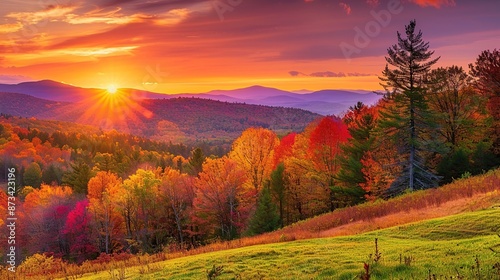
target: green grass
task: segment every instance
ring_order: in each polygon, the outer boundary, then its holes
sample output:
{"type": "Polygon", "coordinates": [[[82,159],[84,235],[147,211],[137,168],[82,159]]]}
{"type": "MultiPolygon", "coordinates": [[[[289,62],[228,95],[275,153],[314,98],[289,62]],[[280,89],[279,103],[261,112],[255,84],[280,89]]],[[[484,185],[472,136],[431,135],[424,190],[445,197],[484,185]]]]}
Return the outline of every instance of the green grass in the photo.
{"type": "MultiPolygon", "coordinates": [[[[216,279],[358,279],[363,270],[363,262],[370,263],[371,279],[429,279],[429,273],[432,279],[500,279],[500,214],[499,208],[466,213],[380,230],[358,235],[342,237],[304,240],[253,246],[174,259],[145,266],[125,268],[125,279],[207,279],[206,272],[214,266],[223,265],[223,273],[216,279]],[[377,237],[381,259],[376,263],[372,260],[375,250],[374,241],[377,237]],[[410,266],[400,262],[400,258],[412,257],[410,266]],[[478,272],[476,258],[479,263],[478,272]]],[[[113,270],[94,274],[87,274],[83,279],[110,279],[113,270]]],[[[117,267],[115,274],[121,269],[117,267]]]]}

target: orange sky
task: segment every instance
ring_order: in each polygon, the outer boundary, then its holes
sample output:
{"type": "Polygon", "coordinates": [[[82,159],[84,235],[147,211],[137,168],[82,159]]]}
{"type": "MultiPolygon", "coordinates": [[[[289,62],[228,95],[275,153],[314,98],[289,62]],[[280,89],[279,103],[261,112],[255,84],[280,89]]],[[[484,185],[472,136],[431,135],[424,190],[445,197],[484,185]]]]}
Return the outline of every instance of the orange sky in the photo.
{"type": "Polygon", "coordinates": [[[442,56],[438,66],[458,65],[465,67],[483,50],[500,46],[500,18],[497,14],[500,9],[500,1],[408,0],[367,0],[363,1],[307,0],[186,0],[182,1],[166,0],[145,1],[127,0],[95,0],[87,1],[59,0],[23,1],[7,0],[2,3],[0,27],[0,83],[15,83],[30,80],[50,79],[83,87],[107,87],[111,84],[121,87],[130,87],[165,93],[204,92],[216,89],[230,89],[256,85],[269,86],[286,90],[351,89],[380,90],[377,77],[385,65],[384,56],[388,47],[396,42],[396,31],[402,32],[411,19],[415,19],[436,56],[442,56]]]}

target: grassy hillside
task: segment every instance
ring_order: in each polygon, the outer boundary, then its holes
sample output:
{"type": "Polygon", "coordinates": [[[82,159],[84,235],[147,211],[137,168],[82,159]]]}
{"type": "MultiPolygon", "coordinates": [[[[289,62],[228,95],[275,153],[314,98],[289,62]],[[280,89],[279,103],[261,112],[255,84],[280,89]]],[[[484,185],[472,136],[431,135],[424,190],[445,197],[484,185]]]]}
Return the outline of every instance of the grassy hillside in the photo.
{"type": "Polygon", "coordinates": [[[447,279],[495,279],[500,279],[500,174],[500,169],[483,175],[457,181],[449,185],[436,189],[411,193],[394,199],[343,209],[298,223],[278,231],[255,237],[217,244],[184,253],[166,254],[164,258],[173,258],[188,254],[204,253],[155,263],[137,260],[133,263],[142,265],[126,269],[117,261],[114,268],[107,265],[105,272],[84,275],[90,279],[105,279],[114,276],[119,279],[125,275],[128,279],[206,279],[207,271],[214,266],[222,266],[223,271],[218,279],[356,279],[363,271],[364,263],[370,264],[371,279],[447,279]],[[373,261],[376,254],[374,241],[377,237],[381,259],[377,262],[373,261]]]}
{"type": "MultiPolygon", "coordinates": [[[[342,209],[297,223],[277,231],[253,237],[248,237],[227,242],[219,242],[187,251],[171,251],[153,255],[131,256],[126,254],[113,256],[105,255],[94,261],[86,262],[79,266],[61,262],[55,259],[39,256],[26,265],[21,265],[16,275],[22,278],[27,275],[44,280],[49,275],[74,279],[75,275],[89,279],[206,279],[207,270],[214,266],[222,266],[223,272],[217,279],[356,279],[363,270],[364,263],[370,264],[371,279],[433,279],[500,279],[500,168],[482,175],[460,180],[440,188],[411,193],[385,201],[379,201],[342,209]],[[374,261],[376,254],[374,243],[376,237],[379,241],[380,260],[374,261]]],[[[0,271],[0,277],[6,272],[0,271]]]]}
{"type": "Polygon", "coordinates": [[[355,279],[364,272],[364,263],[370,264],[371,279],[451,279],[500,279],[500,231],[500,208],[471,212],[405,225],[353,236],[304,240],[247,247],[192,256],[124,269],[119,268],[87,276],[82,279],[108,279],[113,275],[117,277],[124,274],[127,279],[206,279],[207,271],[215,265],[222,266],[221,275],[215,279],[355,279]],[[376,252],[374,242],[377,237],[379,260],[375,261],[376,252]]]}

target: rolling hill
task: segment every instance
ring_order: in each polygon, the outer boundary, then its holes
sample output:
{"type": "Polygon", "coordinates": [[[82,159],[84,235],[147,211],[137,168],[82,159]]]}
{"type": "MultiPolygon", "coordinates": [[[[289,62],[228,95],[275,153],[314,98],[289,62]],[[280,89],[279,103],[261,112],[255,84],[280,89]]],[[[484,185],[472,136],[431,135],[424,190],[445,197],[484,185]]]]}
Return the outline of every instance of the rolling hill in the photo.
{"type": "Polygon", "coordinates": [[[74,103],[45,100],[24,94],[8,93],[0,93],[1,102],[0,107],[0,113],[17,116],[66,121],[90,125],[106,129],[115,129],[121,131],[151,138],[155,140],[178,142],[189,140],[232,140],[238,137],[245,129],[255,126],[269,128],[281,134],[293,131],[301,131],[311,122],[321,115],[299,109],[224,102],[198,98],[142,99],[119,102],[112,107],[106,107],[93,100],[74,103]]]}
{"type": "MultiPolygon", "coordinates": [[[[377,102],[381,96],[372,92],[366,91],[324,90],[314,92],[302,91],[298,93],[260,86],[250,86],[252,87],[230,90],[215,90],[205,93],[161,94],[138,89],[125,88],[119,89],[121,93],[129,98],[137,100],[144,99],[167,99],[183,97],[196,97],[225,102],[233,102],[280,107],[288,107],[307,110],[322,115],[339,115],[348,110],[349,107],[360,101],[366,104],[371,105],[377,102]]],[[[77,87],[49,80],[43,80],[35,82],[26,82],[14,85],[6,84],[0,84],[0,92],[7,92],[27,94],[38,98],[55,101],[64,102],[82,102],[96,95],[102,94],[105,90],[99,89],[85,88],[77,87]]]]}

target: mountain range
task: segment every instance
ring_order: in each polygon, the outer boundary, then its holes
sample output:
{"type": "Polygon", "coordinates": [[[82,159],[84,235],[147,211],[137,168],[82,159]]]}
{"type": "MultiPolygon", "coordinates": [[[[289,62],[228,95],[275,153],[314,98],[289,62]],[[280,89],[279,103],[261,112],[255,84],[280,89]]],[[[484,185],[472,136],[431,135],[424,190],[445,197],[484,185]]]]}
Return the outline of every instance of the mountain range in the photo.
{"type": "MultiPolygon", "coordinates": [[[[225,102],[230,102],[281,107],[296,108],[306,110],[322,115],[339,115],[347,111],[349,107],[360,101],[368,105],[371,105],[377,102],[381,96],[375,93],[367,91],[325,90],[310,92],[304,90],[298,91],[302,93],[286,91],[262,86],[250,86],[252,87],[230,90],[216,90],[204,93],[162,94],[143,90],[127,88],[118,89],[121,93],[133,99],[168,99],[182,97],[194,97],[208,99],[225,102]]],[[[43,99],[62,102],[80,102],[91,96],[98,94],[104,90],[100,89],[83,88],[48,80],[44,80],[33,82],[26,82],[12,85],[8,84],[0,84],[0,92],[22,93],[43,99]]]]}
{"type": "Polygon", "coordinates": [[[181,97],[165,99],[148,99],[128,100],[124,102],[117,100],[111,101],[107,100],[91,99],[78,102],[66,102],[47,100],[19,93],[0,92],[0,113],[7,115],[69,122],[90,125],[106,130],[114,129],[118,131],[149,138],[153,140],[176,143],[189,143],[193,141],[201,141],[230,143],[249,127],[262,127],[271,129],[280,135],[286,134],[293,131],[300,132],[310,123],[318,119],[321,115],[301,109],[226,102],[192,97],[181,97]]]}

